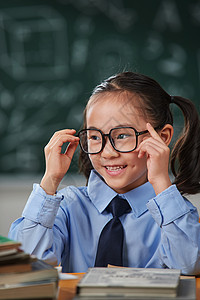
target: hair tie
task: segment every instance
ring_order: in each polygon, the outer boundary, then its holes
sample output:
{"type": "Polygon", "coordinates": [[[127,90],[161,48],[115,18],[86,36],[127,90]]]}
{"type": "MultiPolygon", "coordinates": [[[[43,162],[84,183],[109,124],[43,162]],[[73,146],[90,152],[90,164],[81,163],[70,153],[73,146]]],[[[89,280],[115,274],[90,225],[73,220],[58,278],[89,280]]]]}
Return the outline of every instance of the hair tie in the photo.
{"type": "Polygon", "coordinates": [[[171,96],[170,99],[170,103],[174,103],[174,96],[171,96]]]}

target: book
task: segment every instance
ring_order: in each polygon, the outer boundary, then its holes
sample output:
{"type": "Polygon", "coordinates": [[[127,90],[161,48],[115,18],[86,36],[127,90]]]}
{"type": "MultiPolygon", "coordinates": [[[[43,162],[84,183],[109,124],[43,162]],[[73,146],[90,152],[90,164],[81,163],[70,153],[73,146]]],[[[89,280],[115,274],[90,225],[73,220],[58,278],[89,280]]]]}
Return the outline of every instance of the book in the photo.
{"type": "Polygon", "coordinates": [[[36,258],[36,257],[26,253],[20,248],[21,244],[21,243],[13,241],[5,237],[1,236],[0,237],[0,274],[9,273],[21,273],[27,271],[31,271],[32,268],[30,263],[37,259],[36,258]]]}
{"type": "Polygon", "coordinates": [[[4,256],[0,256],[0,266],[11,264],[18,263],[28,263],[32,261],[35,257],[30,255],[30,254],[24,252],[19,249],[16,253],[6,255],[6,253],[4,256]]]}
{"type": "Polygon", "coordinates": [[[0,266],[0,274],[4,274],[5,275],[4,273],[21,273],[31,271],[32,269],[31,263],[14,263],[16,264],[12,264],[4,265],[0,266]]]}
{"type": "Polygon", "coordinates": [[[14,249],[16,248],[12,249],[4,250],[0,250],[0,257],[2,257],[15,254],[18,252],[18,249],[14,249]]]}
{"type": "Polygon", "coordinates": [[[55,299],[58,289],[58,271],[53,266],[42,260],[37,259],[36,257],[24,252],[21,248],[21,244],[4,237],[0,236],[0,299],[55,299]]]}
{"type": "Polygon", "coordinates": [[[129,300],[127,299],[142,300],[153,300],[157,299],[162,300],[195,300],[199,298],[196,298],[196,280],[195,278],[191,276],[191,278],[184,279],[182,278],[181,277],[180,282],[178,288],[177,296],[175,297],[171,297],[167,295],[167,294],[163,296],[158,298],[149,296],[131,296],[133,297],[122,296],[116,297],[118,296],[109,296],[111,295],[105,296],[94,296],[86,297],[77,295],[72,299],[75,300],[115,300],[119,299],[120,300],[124,299],[129,300]]]}
{"type": "Polygon", "coordinates": [[[10,273],[0,273],[0,299],[55,299],[58,291],[58,271],[52,266],[41,260],[35,259],[30,265],[32,270],[24,270],[24,272],[10,273]]]}
{"type": "Polygon", "coordinates": [[[58,290],[58,283],[55,281],[48,281],[50,282],[24,283],[20,283],[13,285],[8,285],[4,286],[4,287],[0,286],[0,299],[5,299],[3,300],[10,299],[56,299],[57,294],[58,290]]]}
{"type": "Polygon", "coordinates": [[[37,259],[31,263],[31,269],[32,270],[18,273],[0,273],[0,285],[10,285],[22,283],[33,282],[43,281],[50,280],[57,280],[58,282],[58,273],[57,269],[50,265],[45,262],[45,261],[37,259]]]}
{"type": "Polygon", "coordinates": [[[77,293],[79,296],[90,297],[107,297],[109,294],[109,297],[153,297],[157,298],[165,296],[172,298],[177,296],[177,293],[180,281],[180,270],[174,269],[167,269],[145,268],[89,268],[87,272],[77,286],[77,293]]]}
{"type": "Polygon", "coordinates": [[[0,235],[0,251],[11,249],[15,249],[20,247],[21,245],[21,243],[16,241],[14,241],[6,237],[0,235]]]}

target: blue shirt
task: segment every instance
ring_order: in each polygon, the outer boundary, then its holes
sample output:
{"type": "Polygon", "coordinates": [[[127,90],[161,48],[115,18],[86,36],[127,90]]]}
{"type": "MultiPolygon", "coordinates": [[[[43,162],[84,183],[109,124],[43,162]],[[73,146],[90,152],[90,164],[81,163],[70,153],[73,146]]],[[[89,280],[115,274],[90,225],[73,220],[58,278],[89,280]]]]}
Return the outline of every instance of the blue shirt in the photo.
{"type": "MultiPolygon", "coordinates": [[[[79,187],[69,186],[59,191],[55,196],[47,195],[39,185],[35,184],[21,217],[12,224],[9,234],[10,238],[21,241],[25,251],[34,254],[40,258],[55,261],[62,264],[63,272],[85,272],[88,268],[94,266],[99,236],[106,223],[112,218],[112,214],[105,211],[106,207],[117,194],[100,177],[96,172],[92,170],[87,187],[79,187]]],[[[182,197],[174,184],[160,194],[156,196],[151,184],[148,182],[122,195],[129,203],[132,209],[130,213],[120,217],[121,222],[124,228],[124,245],[123,260],[126,266],[132,267],[173,268],[181,269],[183,274],[195,274],[200,273],[200,225],[197,210],[189,201],[182,197]]]]}

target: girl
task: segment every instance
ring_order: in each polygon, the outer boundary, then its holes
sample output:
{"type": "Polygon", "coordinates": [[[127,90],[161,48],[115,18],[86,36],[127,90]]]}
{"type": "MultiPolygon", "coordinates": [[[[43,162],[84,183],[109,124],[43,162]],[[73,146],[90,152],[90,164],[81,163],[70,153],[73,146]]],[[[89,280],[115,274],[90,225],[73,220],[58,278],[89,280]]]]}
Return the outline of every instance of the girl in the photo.
{"type": "Polygon", "coordinates": [[[183,274],[196,274],[200,272],[200,227],[197,209],[182,195],[187,193],[194,194],[200,191],[200,123],[197,112],[191,101],[177,96],[172,97],[164,91],[158,83],[149,77],[128,71],[109,78],[95,88],[85,108],[83,129],[75,137],[75,130],[66,129],[55,133],[45,148],[46,171],[39,185],[35,184],[21,217],[12,224],[9,235],[10,238],[21,241],[25,250],[41,258],[61,263],[64,272],[85,272],[88,268],[96,265],[96,255],[101,232],[104,227],[112,218],[112,213],[107,208],[112,199],[119,195],[118,204],[125,199],[129,207],[118,223],[123,226],[123,242],[122,257],[124,266],[134,267],[176,268],[181,270],[183,274]],[[58,186],[69,167],[78,142],[81,146],[80,159],[80,168],[88,180],[86,187],[78,187],[70,186],[57,192],[58,186]],[[185,125],[183,132],[174,147],[171,156],[171,169],[175,177],[173,184],[170,179],[168,169],[170,151],[169,145],[173,135],[173,119],[170,109],[171,103],[175,103],[182,111],[184,115],[185,125]],[[66,142],[70,142],[65,154],[61,154],[61,147],[66,142]]]}

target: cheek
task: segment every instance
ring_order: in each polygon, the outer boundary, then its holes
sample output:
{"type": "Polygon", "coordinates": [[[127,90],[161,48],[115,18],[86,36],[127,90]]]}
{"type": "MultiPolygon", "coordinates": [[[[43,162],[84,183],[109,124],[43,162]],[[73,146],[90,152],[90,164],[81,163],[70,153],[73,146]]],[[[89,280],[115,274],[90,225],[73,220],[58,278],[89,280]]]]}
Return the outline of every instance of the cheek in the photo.
{"type": "Polygon", "coordinates": [[[130,153],[133,154],[128,157],[127,158],[126,160],[129,166],[130,165],[132,167],[142,167],[146,166],[146,156],[145,154],[142,158],[138,158],[138,153],[136,152],[130,153]]]}

